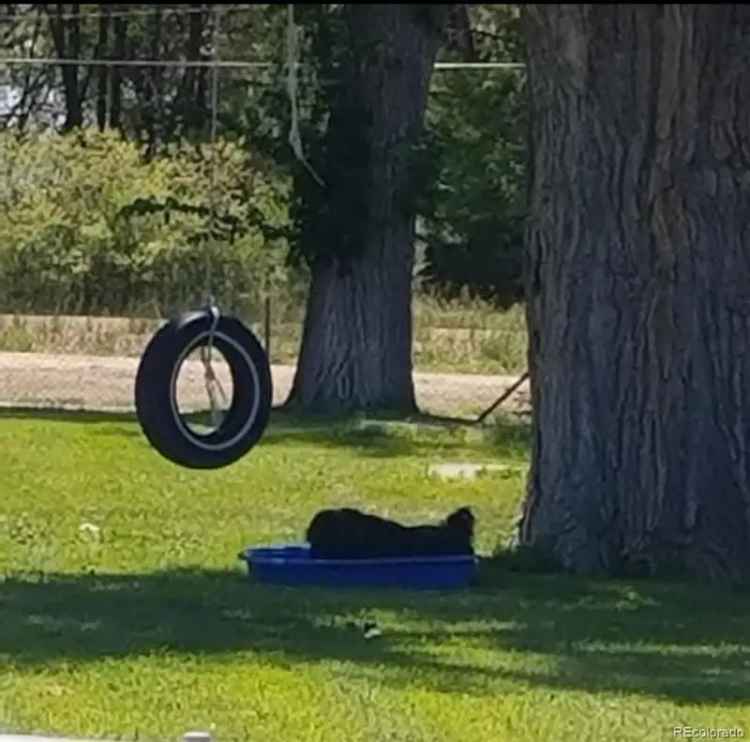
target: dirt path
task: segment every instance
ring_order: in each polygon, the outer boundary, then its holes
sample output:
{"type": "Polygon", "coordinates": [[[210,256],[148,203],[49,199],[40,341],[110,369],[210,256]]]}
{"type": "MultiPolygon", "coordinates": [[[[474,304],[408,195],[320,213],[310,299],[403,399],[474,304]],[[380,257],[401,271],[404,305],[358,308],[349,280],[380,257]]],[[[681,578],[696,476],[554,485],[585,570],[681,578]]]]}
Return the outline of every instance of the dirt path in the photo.
{"type": "MultiPolygon", "coordinates": [[[[133,411],[133,385],[139,359],[119,357],[61,355],[30,353],[0,353],[0,406],[26,406],[109,411],[133,411]]],[[[516,381],[516,377],[503,376],[419,373],[414,375],[418,404],[423,411],[443,415],[456,415],[476,413],[488,407],[507,388],[516,381]]],[[[190,362],[178,389],[182,407],[187,409],[205,405],[206,396],[202,381],[202,366],[196,362],[190,362]]],[[[274,385],[274,403],[278,404],[286,400],[293,378],[294,366],[274,366],[272,370],[274,385]]],[[[528,384],[525,383],[503,406],[508,409],[527,409],[529,402],[528,384]]],[[[217,370],[225,385],[229,389],[227,370],[220,364],[217,370]]]]}

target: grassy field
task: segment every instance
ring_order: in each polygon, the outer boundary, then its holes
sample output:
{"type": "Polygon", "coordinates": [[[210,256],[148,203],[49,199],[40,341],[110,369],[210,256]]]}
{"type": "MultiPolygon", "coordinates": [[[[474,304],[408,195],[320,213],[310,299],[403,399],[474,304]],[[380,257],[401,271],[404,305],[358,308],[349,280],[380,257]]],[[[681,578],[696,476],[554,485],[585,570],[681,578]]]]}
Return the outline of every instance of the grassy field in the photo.
{"type": "Polygon", "coordinates": [[[237,465],[215,473],[196,473],[172,467],[148,448],[131,417],[0,411],[0,581],[0,728],[141,740],[174,740],[188,728],[211,728],[220,742],[253,740],[464,742],[673,739],[673,727],[741,728],[750,736],[750,598],[682,584],[588,580],[511,571],[508,560],[485,559],[479,587],[452,593],[278,588],[249,582],[235,556],[246,545],[299,541],[310,516],[321,507],[345,504],[366,507],[409,522],[442,517],[455,506],[472,505],[478,517],[480,551],[488,557],[510,532],[523,486],[523,468],[473,481],[435,481],[425,476],[428,463],[456,460],[526,462],[527,430],[507,423],[486,439],[449,432],[355,432],[342,426],[307,427],[277,415],[263,443],[237,465]],[[362,632],[365,621],[376,621],[383,635],[369,641],[362,632]]]}

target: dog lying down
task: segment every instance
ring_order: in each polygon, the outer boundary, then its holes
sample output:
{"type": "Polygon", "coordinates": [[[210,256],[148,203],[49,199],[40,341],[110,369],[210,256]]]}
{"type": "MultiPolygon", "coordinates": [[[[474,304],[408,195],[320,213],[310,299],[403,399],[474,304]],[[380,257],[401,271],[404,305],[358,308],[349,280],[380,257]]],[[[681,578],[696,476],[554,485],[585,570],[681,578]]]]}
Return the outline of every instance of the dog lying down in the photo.
{"type": "Polygon", "coordinates": [[[319,511],[312,520],[306,533],[312,559],[356,559],[429,556],[473,555],[474,517],[470,509],[464,506],[452,513],[440,525],[405,526],[390,520],[349,508],[319,511]]]}

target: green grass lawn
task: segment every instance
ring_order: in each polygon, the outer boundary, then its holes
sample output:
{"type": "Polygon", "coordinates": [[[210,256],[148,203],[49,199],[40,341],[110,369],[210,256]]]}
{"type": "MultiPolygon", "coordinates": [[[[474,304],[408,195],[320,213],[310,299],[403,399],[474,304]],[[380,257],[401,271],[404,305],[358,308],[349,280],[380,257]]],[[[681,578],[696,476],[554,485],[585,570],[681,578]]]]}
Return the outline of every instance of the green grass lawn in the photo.
{"type": "Polygon", "coordinates": [[[676,726],[741,728],[750,737],[749,596],[675,583],[589,580],[509,571],[501,560],[484,562],[479,587],[453,593],[278,588],[250,583],[236,555],[245,546],[301,540],[310,516],[321,507],[349,504],[412,522],[441,518],[457,506],[472,505],[478,518],[478,547],[487,556],[511,530],[523,486],[523,472],[444,483],[426,478],[426,464],[443,460],[526,461],[526,432],[506,424],[491,441],[450,433],[355,433],[340,426],[306,427],[278,417],[261,445],[237,465],[217,472],[192,472],[174,467],[150,450],[130,417],[3,411],[0,422],[0,729],[145,740],[173,740],[190,728],[214,728],[217,741],[356,741],[667,740],[676,726]],[[361,626],[375,620],[383,635],[367,640],[361,626]]]}

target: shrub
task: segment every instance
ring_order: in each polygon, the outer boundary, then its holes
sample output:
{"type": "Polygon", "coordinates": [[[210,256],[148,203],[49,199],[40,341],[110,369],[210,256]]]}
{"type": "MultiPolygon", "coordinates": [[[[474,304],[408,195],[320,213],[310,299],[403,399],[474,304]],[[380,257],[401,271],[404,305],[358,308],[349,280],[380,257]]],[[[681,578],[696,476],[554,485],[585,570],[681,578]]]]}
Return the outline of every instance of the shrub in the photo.
{"type": "Polygon", "coordinates": [[[248,154],[243,142],[175,146],[159,157],[147,161],[140,147],[115,133],[86,129],[63,137],[47,134],[19,138],[7,133],[0,135],[0,159],[8,164],[5,179],[0,182],[0,293],[3,309],[80,313],[118,313],[139,307],[162,314],[182,305],[203,300],[209,287],[235,310],[256,308],[268,284],[291,280],[285,269],[288,185],[248,154]]]}

